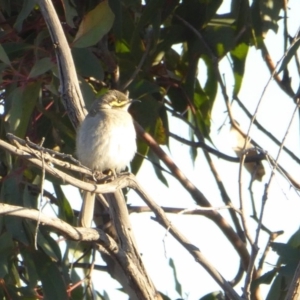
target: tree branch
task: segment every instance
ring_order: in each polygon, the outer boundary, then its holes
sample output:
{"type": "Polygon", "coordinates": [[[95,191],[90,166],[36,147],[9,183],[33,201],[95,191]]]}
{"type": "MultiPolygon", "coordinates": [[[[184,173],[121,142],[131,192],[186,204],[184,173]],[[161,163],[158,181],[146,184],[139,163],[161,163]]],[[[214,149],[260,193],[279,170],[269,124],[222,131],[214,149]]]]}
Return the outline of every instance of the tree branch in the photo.
{"type": "MultiPolygon", "coordinates": [[[[273,135],[268,131],[255,119],[253,124],[257,126],[257,128],[267,136],[278,146],[280,146],[280,141],[273,135]]],[[[236,97],[235,100],[245,113],[250,119],[253,117],[242,102],[241,100],[236,97]]],[[[290,150],[285,146],[284,145],[283,149],[287,154],[299,164],[300,164],[300,159],[290,150]]]]}
{"type": "MultiPolygon", "coordinates": [[[[177,135],[170,132],[169,131],[169,136],[187,145],[197,148],[202,148],[203,150],[208,152],[218,157],[231,162],[240,163],[240,158],[238,157],[233,157],[225,154],[211,147],[204,142],[202,141],[195,142],[187,140],[177,135]]],[[[267,154],[263,153],[259,153],[261,154],[246,157],[245,162],[258,162],[265,159],[267,154]]]]}
{"type": "Polygon", "coordinates": [[[86,113],[85,106],[82,96],[77,77],[77,74],[74,65],[71,52],[60,22],[54,8],[51,0],[39,0],[38,3],[48,28],[56,55],[61,88],[60,92],[62,101],[73,125],[76,128],[79,123],[84,119],[86,113]]]}
{"type": "MultiPolygon", "coordinates": [[[[150,146],[154,153],[161,159],[174,175],[177,179],[182,185],[190,194],[198,205],[206,207],[211,207],[210,203],[207,199],[186,177],[173,161],[159,146],[156,142],[149,134],[145,132],[139,124],[135,123],[136,130],[141,138],[150,146]]],[[[243,262],[244,269],[248,269],[247,268],[249,261],[249,254],[247,249],[244,243],[228,223],[218,212],[214,211],[210,211],[205,215],[209,218],[217,225],[232,244],[240,256],[243,262]]]]}
{"type": "Polygon", "coordinates": [[[129,284],[134,291],[140,291],[139,298],[136,299],[161,299],[160,294],[149,294],[149,290],[154,291],[149,289],[148,283],[143,281],[144,277],[137,266],[132,254],[125,251],[120,247],[117,244],[110,236],[100,229],[85,228],[79,227],[74,227],[66,223],[59,219],[46,216],[46,215],[34,209],[32,209],[0,203],[0,215],[7,215],[19,217],[37,221],[39,220],[42,226],[49,226],[56,230],[63,235],[71,240],[80,241],[94,242],[104,247],[107,252],[117,261],[125,274],[129,284]]]}

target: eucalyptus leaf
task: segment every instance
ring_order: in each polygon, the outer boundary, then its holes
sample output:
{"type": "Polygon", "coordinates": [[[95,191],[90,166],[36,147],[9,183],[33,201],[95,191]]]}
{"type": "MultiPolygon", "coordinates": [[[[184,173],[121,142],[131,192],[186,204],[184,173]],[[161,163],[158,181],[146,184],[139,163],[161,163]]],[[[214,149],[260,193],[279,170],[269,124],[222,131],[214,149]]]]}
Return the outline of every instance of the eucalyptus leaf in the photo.
{"type": "Polygon", "coordinates": [[[29,74],[29,78],[33,78],[45,73],[51,69],[54,65],[48,56],[37,61],[36,62],[32,68],[29,74]]]}
{"type": "Polygon", "coordinates": [[[234,85],[233,96],[237,96],[241,88],[244,76],[246,60],[249,48],[249,46],[244,43],[237,45],[230,53],[232,59],[233,65],[233,70],[235,83],[234,85]]]}
{"type": "Polygon", "coordinates": [[[78,73],[83,77],[93,77],[97,79],[98,80],[103,80],[104,76],[104,72],[101,64],[99,59],[95,56],[91,49],[85,48],[72,48],[72,53],[75,65],[78,73]]]}
{"type": "Polygon", "coordinates": [[[51,260],[49,256],[44,253],[40,251],[36,251],[31,257],[34,262],[37,272],[42,283],[43,290],[44,296],[47,299],[65,300],[68,299],[67,291],[66,293],[67,288],[56,263],[51,260]]]}
{"type": "Polygon", "coordinates": [[[278,74],[282,71],[287,68],[288,65],[291,60],[296,54],[299,48],[300,44],[300,38],[297,39],[297,40],[291,47],[287,53],[284,57],[279,68],[278,72],[277,72],[278,74]]]}
{"type": "Polygon", "coordinates": [[[23,28],[22,27],[24,21],[29,15],[33,9],[36,4],[36,0],[23,0],[22,3],[22,8],[18,16],[14,25],[15,29],[16,27],[17,31],[19,31],[23,28]]]}
{"type": "Polygon", "coordinates": [[[10,259],[11,255],[13,252],[14,245],[13,242],[11,234],[8,232],[3,232],[0,236],[0,277],[3,278],[9,273],[9,271],[8,266],[9,268],[8,262],[10,259]]]}
{"type": "Polygon", "coordinates": [[[11,132],[19,137],[24,138],[26,134],[30,119],[31,119],[31,113],[32,113],[39,96],[41,87],[41,82],[37,81],[38,82],[32,82],[23,87],[19,87],[14,90],[9,96],[13,104],[12,105],[7,118],[10,129],[11,132]]]}
{"type": "Polygon", "coordinates": [[[169,265],[173,271],[173,274],[175,282],[175,289],[181,297],[182,296],[183,296],[182,286],[179,281],[178,279],[177,272],[174,261],[171,257],[169,260],[169,265]]]}
{"type": "Polygon", "coordinates": [[[11,65],[11,63],[8,56],[7,55],[5,50],[1,44],[0,45],[0,60],[6,64],[7,65],[11,65]]]}
{"type": "Polygon", "coordinates": [[[91,46],[95,44],[102,39],[103,36],[108,33],[108,32],[112,27],[114,20],[114,14],[110,8],[107,0],[104,0],[98,4],[95,8],[87,13],[84,17],[81,22],[77,33],[74,39],[73,43],[73,47],[81,48],[91,46]]]}

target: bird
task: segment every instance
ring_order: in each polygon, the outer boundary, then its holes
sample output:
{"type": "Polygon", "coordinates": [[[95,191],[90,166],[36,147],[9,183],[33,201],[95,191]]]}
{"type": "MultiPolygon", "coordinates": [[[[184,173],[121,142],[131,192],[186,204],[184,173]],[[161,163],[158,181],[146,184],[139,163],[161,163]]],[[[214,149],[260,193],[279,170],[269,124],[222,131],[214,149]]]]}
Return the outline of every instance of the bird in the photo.
{"type": "MultiPolygon", "coordinates": [[[[125,169],[129,164],[133,158],[137,150],[136,141],[136,134],[132,117],[128,111],[129,106],[136,100],[129,99],[128,96],[117,90],[110,90],[104,94],[93,102],[87,115],[83,121],[79,126],[76,136],[76,151],[77,157],[81,164],[89,168],[94,172],[103,172],[107,170],[112,171],[115,175],[125,169]]],[[[94,208],[95,194],[89,192],[85,192],[79,222],[80,226],[85,227],[90,227],[93,218],[94,208]]]]}

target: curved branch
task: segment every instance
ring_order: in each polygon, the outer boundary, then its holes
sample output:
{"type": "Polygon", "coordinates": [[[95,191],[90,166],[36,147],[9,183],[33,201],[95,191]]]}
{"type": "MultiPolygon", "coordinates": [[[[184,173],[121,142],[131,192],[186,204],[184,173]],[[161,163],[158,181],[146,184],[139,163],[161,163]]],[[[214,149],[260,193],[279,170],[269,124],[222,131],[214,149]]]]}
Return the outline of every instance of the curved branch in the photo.
{"type": "Polygon", "coordinates": [[[136,265],[134,257],[119,247],[115,241],[101,229],[84,228],[80,227],[74,227],[59,219],[46,216],[46,215],[34,209],[32,209],[0,203],[0,215],[7,215],[20,217],[37,221],[39,221],[41,225],[46,225],[55,229],[68,238],[77,241],[84,241],[95,242],[99,245],[103,246],[108,253],[117,261],[126,276],[128,283],[136,292],[137,289],[140,293],[140,297],[137,299],[161,299],[160,294],[149,294],[149,290],[145,284],[143,276],[136,265]]]}
{"type": "Polygon", "coordinates": [[[54,8],[51,0],[39,0],[38,3],[49,31],[52,40],[56,55],[61,88],[61,95],[62,101],[73,125],[76,128],[79,123],[84,119],[86,112],[84,107],[84,103],[78,81],[76,72],[73,61],[71,52],[60,22],[54,8]]]}
{"type": "Polygon", "coordinates": [[[25,208],[20,206],[16,206],[2,203],[0,203],[0,215],[7,215],[20,217],[37,221],[40,220],[40,223],[43,225],[49,226],[56,230],[69,239],[76,241],[81,241],[98,242],[102,245],[110,252],[119,252],[118,246],[115,241],[111,238],[102,230],[97,228],[97,229],[78,227],[74,227],[63,221],[57,218],[50,217],[42,213],[35,209],[25,208]]]}
{"type": "MultiPolygon", "coordinates": [[[[213,278],[215,280],[231,299],[240,299],[239,295],[237,294],[231,286],[213,266],[209,262],[197,247],[196,247],[178,230],[171,223],[168,219],[165,213],[161,207],[155,203],[155,201],[151,199],[149,195],[136,180],[133,175],[129,175],[128,180],[129,186],[135,190],[141,197],[154,213],[158,222],[166,229],[167,229],[178,242],[195,258],[196,262],[200,263],[202,266],[213,278]]],[[[209,209],[207,213],[211,212],[209,209]]]]}
{"type": "MultiPolygon", "coordinates": [[[[169,136],[183,143],[193,147],[200,148],[218,157],[231,162],[240,163],[240,158],[238,157],[233,157],[225,154],[211,147],[204,142],[200,141],[196,142],[190,141],[178,136],[178,135],[169,132],[169,136]]],[[[245,162],[258,162],[265,159],[267,154],[263,153],[259,153],[261,154],[246,157],[245,162]]]]}
{"type": "MultiPolygon", "coordinates": [[[[257,128],[267,136],[278,146],[281,144],[279,140],[268,131],[255,119],[253,124],[257,126],[257,128]]],[[[247,109],[240,99],[237,98],[239,97],[235,97],[234,101],[235,100],[245,113],[250,119],[253,117],[249,111],[247,109]]],[[[285,146],[284,145],[283,149],[287,154],[299,164],[300,164],[300,159],[290,150],[285,146]]]]}
{"type": "MultiPolygon", "coordinates": [[[[143,130],[143,129],[139,124],[135,123],[136,129],[139,135],[151,148],[156,154],[165,164],[170,170],[182,185],[190,194],[198,205],[206,207],[211,207],[210,203],[204,195],[193,185],[176,165],[170,157],[165,153],[151,136],[143,130]]],[[[208,211],[206,215],[209,218],[217,225],[232,244],[242,259],[244,268],[247,269],[249,261],[249,254],[247,249],[244,243],[233,229],[228,223],[218,212],[214,211],[208,211]]]]}
{"type": "MultiPolygon", "coordinates": [[[[133,280],[140,280],[138,274],[138,270],[129,254],[128,254],[120,248],[118,246],[113,239],[108,236],[104,231],[97,229],[73,227],[59,219],[46,216],[46,215],[34,209],[27,208],[0,203],[0,215],[2,214],[20,217],[30,219],[35,221],[40,220],[41,224],[49,226],[55,229],[70,239],[78,241],[93,241],[99,243],[112,255],[116,258],[128,275],[133,280]]],[[[232,299],[240,299],[237,293],[232,288],[230,285],[214,267],[209,263],[197,247],[196,247],[181,234],[170,222],[167,218],[164,212],[146,193],[137,182],[133,175],[126,178],[119,178],[114,184],[115,188],[129,186],[137,191],[137,192],[145,201],[154,212],[159,223],[163,225],[190,253],[208,272],[232,299]]]]}

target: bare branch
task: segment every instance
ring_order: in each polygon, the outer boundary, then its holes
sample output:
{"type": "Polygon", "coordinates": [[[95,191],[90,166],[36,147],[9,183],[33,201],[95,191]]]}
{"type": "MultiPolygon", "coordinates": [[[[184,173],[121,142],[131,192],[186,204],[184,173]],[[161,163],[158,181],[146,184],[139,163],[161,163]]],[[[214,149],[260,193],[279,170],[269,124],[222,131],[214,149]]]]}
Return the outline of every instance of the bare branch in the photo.
{"type": "Polygon", "coordinates": [[[37,221],[40,220],[41,225],[46,225],[55,229],[68,238],[77,241],[84,241],[95,242],[100,245],[103,246],[108,253],[117,260],[123,271],[125,273],[130,286],[136,291],[140,292],[138,299],[161,299],[160,294],[149,294],[149,286],[143,282],[144,277],[137,266],[130,252],[128,253],[119,247],[113,239],[100,229],[85,228],[79,227],[73,227],[59,219],[49,217],[39,211],[32,209],[0,203],[0,215],[2,214],[20,217],[37,221]]]}
{"type": "MultiPolygon", "coordinates": [[[[152,137],[147,133],[143,130],[139,124],[135,123],[136,129],[139,135],[151,148],[157,156],[161,159],[174,175],[177,179],[182,185],[191,195],[198,205],[206,207],[211,207],[210,203],[202,193],[191,183],[168,155],[163,151],[152,137]]],[[[224,234],[232,244],[236,250],[239,254],[243,262],[244,267],[247,268],[248,264],[249,254],[247,249],[244,243],[228,223],[218,212],[214,211],[209,211],[206,216],[212,220],[217,224],[224,234]]]]}
{"type": "MultiPolygon", "coordinates": [[[[268,131],[255,119],[253,124],[256,125],[259,130],[267,135],[276,145],[280,146],[280,142],[272,133],[268,131]]],[[[249,118],[252,118],[253,116],[247,109],[240,99],[239,100],[236,96],[235,100],[245,113],[249,118]]],[[[300,159],[290,150],[286,147],[284,145],[283,149],[287,154],[299,164],[300,164],[300,159]]]]}
{"type": "Polygon", "coordinates": [[[208,261],[198,248],[193,245],[189,240],[174,227],[168,219],[161,207],[154,202],[150,197],[142,188],[133,177],[131,174],[130,182],[129,186],[135,190],[142,198],[145,202],[151,209],[155,213],[156,219],[163,227],[167,229],[180,244],[194,257],[196,261],[202,265],[205,269],[223,289],[230,298],[231,299],[241,299],[231,286],[222,276],[208,261]]]}
{"type": "MultiPolygon", "coordinates": [[[[237,163],[241,162],[239,157],[233,157],[225,154],[213,148],[208,145],[203,141],[194,142],[192,141],[187,140],[177,135],[170,132],[169,136],[181,142],[190,146],[198,148],[202,148],[203,150],[208,152],[218,157],[228,161],[237,163]]],[[[258,162],[265,159],[266,155],[265,153],[259,153],[261,154],[250,156],[245,157],[245,162],[258,162]]]]}
{"type": "Polygon", "coordinates": [[[51,0],[39,0],[38,2],[52,39],[56,55],[61,87],[61,95],[62,101],[70,118],[75,128],[83,120],[86,113],[84,102],[81,93],[78,82],[77,75],[74,65],[70,49],[62,28],[61,24],[56,13],[51,0]]]}
{"type": "Polygon", "coordinates": [[[40,220],[41,225],[49,226],[56,230],[63,235],[68,238],[75,241],[88,241],[99,242],[105,246],[105,248],[110,249],[109,251],[118,251],[118,247],[114,240],[107,236],[105,232],[100,229],[84,228],[77,227],[76,228],[61,220],[57,218],[53,218],[46,215],[42,213],[35,209],[26,208],[19,206],[10,205],[2,203],[0,203],[0,215],[8,215],[20,217],[36,221],[40,220]]]}

